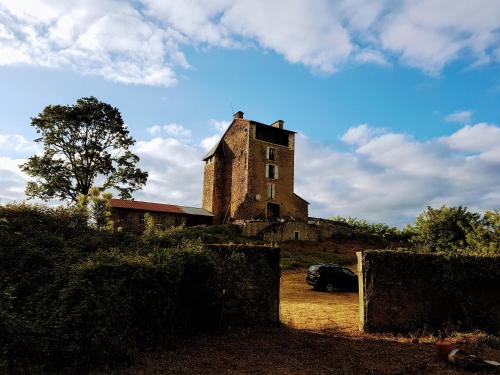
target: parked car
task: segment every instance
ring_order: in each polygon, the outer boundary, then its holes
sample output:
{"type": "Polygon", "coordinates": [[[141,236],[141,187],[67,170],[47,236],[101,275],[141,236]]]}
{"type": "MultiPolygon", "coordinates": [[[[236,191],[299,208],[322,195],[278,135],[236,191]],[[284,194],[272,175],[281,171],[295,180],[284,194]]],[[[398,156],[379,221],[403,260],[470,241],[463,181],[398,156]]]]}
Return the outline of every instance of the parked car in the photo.
{"type": "Polygon", "coordinates": [[[312,286],[317,290],[324,290],[330,292],[337,290],[350,291],[358,291],[358,279],[357,275],[347,268],[336,264],[321,264],[317,265],[313,265],[309,267],[306,279],[307,283],[312,286]]]}

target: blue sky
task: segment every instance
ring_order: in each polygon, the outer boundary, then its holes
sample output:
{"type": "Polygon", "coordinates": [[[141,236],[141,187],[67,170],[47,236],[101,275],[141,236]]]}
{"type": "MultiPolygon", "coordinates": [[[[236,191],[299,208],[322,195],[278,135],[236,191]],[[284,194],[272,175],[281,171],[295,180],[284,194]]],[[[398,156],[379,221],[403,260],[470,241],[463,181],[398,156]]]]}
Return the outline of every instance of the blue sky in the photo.
{"type": "Polygon", "coordinates": [[[296,191],[311,202],[311,214],[326,217],[336,215],[353,216],[400,225],[410,222],[426,205],[461,204],[480,211],[500,207],[500,4],[495,1],[338,1],[227,1],[101,1],[73,2],[0,0],[0,201],[22,200],[26,178],[15,166],[40,149],[32,143],[34,136],[29,119],[49,104],[72,104],[80,97],[92,95],[119,108],[135,139],[143,167],[152,173],[147,186],[135,198],[199,206],[201,199],[201,155],[220,135],[235,110],[243,110],[248,118],[269,123],[282,118],[287,128],[298,131],[296,191]]]}

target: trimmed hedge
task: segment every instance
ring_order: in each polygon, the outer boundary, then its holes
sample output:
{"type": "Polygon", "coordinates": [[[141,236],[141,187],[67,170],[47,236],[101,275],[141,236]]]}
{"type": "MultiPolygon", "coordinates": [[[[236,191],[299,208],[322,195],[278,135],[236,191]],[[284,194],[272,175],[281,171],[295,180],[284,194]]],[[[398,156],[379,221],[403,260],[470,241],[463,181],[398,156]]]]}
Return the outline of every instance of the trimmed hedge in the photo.
{"type": "MultiPolygon", "coordinates": [[[[168,239],[166,235],[157,240],[128,233],[97,232],[88,227],[82,214],[69,209],[22,205],[0,206],[0,333],[0,373],[45,372],[52,369],[82,369],[127,361],[140,349],[170,345],[177,336],[210,330],[223,324],[242,323],[246,316],[239,310],[248,295],[247,291],[254,281],[248,271],[246,255],[239,252],[216,252],[204,249],[198,241],[187,242],[180,236],[168,239]],[[155,242],[177,246],[173,248],[157,247],[155,242]],[[232,300],[227,302],[229,285],[232,300]]],[[[255,322],[250,315],[247,325],[255,322]]]]}
{"type": "Polygon", "coordinates": [[[419,330],[437,331],[472,330],[480,329],[497,335],[500,334],[500,256],[470,256],[443,254],[420,254],[404,251],[367,251],[362,253],[363,283],[363,297],[364,327],[369,331],[409,332],[419,330]]]}

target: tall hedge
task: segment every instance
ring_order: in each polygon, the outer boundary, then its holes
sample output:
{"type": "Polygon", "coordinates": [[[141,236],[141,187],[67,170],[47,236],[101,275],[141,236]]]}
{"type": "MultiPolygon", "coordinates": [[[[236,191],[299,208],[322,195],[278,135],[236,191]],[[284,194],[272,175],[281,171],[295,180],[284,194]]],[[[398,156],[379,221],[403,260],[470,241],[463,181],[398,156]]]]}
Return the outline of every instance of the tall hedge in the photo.
{"type": "Polygon", "coordinates": [[[242,254],[219,254],[205,250],[196,242],[183,243],[178,237],[173,248],[158,248],[151,239],[125,233],[96,232],[87,226],[85,219],[79,212],[64,208],[48,208],[43,206],[11,205],[0,208],[0,372],[15,373],[21,369],[34,373],[50,369],[83,368],[126,361],[142,348],[169,345],[176,336],[207,330],[222,324],[224,316],[231,316],[231,307],[224,304],[227,285],[244,285],[246,274],[242,254]]]}

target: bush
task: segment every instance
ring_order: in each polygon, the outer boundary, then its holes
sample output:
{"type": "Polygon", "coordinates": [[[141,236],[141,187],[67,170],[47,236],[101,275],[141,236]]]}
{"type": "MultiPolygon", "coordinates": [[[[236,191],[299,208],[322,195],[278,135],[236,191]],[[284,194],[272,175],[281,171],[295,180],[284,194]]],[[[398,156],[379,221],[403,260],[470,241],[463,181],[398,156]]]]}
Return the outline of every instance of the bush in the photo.
{"type": "Polygon", "coordinates": [[[443,206],[437,209],[429,207],[417,217],[415,225],[408,227],[408,231],[412,234],[411,241],[414,246],[420,251],[427,252],[446,252],[483,255],[500,255],[500,213],[498,210],[492,211],[486,211],[482,217],[479,213],[471,212],[465,207],[451,207],[443,206]]]}
{"type": "MultiPolygon", "coordinates": [[[[128,233],[112,233],[89,228],[85,214],[69,208],[52,208],[23,205],[0,206],[0,340],[0,372],[14,373],[21,369],[44,371],[51,368],[98,366],[129,359],[140,349],[168,345],[176,336],[212,329],[225,322],[224,317],[236,316],[236,306],[224,303],[226,289],[232,284],[231,292],[237,294],[234,286],[249,284],[244,257],[240,254],[218,254],[203,248],[200,242],[189,239],[225,234],[233,235],[232,228],[226,227],[204,231],[199,228],[177,228],[143,237],[128,233]]],[[[241,288],[240,302],[245,296],[245,288],[241,288]]]]}
{"type": "Polygon", "coordinates": [[[247,240],[242,236],[240,227],[236,225],[195,226],[191,227],[180,226],[163,229],[157,228],[151,218],[146,221],[146,227],[142,238],[151,246],[162,247],[175,247],[180,246],[186,241],[200,241],[207,244],[220,243],[243,243],[247,240]]]}
{"type": "Polygon", "coordinates": [[[332,221],[343,224],[346,224],[353,229],[359,234],[364,235],[371,235],[385,240],[392,241],[402,241],[404,242],[408,240],[408,236],[406,232],[401,230],[396,227],[392,227],[386,224],[382,223],[370,223],[363,219],[354,218],[350,217],[346,218],[339,216],[331,218],[332,221]]]}

